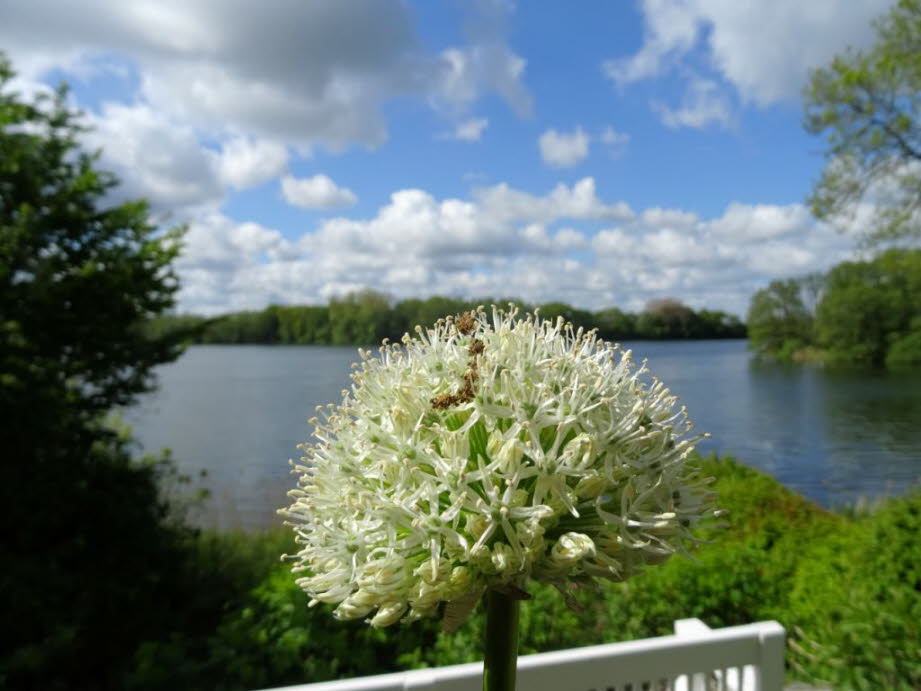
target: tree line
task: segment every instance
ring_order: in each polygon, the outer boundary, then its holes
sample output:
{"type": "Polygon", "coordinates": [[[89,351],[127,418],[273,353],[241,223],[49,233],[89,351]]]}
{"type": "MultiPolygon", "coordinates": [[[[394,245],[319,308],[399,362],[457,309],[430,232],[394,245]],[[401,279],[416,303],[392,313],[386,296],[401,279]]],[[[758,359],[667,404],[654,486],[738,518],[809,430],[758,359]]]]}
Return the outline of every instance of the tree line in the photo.
{"type": "Polygon", "coordinates": [[[841,262],[826,273],[775,281],[752,297],[747,317],[750,347],[760,354],[783,360],[817,360],[830,363],[895,367],[921,365],[921,249],[892,248],[869,260],[841,262]]]}
{"type": "Polygon", "coordinates": [[[538,307],[542,317],[552,319],[561,317],[575,326],[587,329],[596,328],[602,338],[612,341],[639,340],[745,338],[747,329],[738,317],[720,310],[692,309],[677,299],[667,298],[650,301],[641,313],[626,312],[614,307],[593,311],[579,309],[562,302],[529,305],[518,300],[484,298],[472,300],[435,296],[424,299],[409,299],[393,302],[381,293],[365,290],[330,300],[327,305],[272,305],[262,310],[234,312],[213,318],[190,315],[164,315],[153,321],[150,326],[156,336],[161,337],[180,330],[192,334],[192,342],[208,344],[265,344],[362,345],[379,344],[384,338],[396,341],[419,326],[430,326],[443,316],[459,314],[480,305],[506,305],[511,301],[526,311],[538,307]]]}

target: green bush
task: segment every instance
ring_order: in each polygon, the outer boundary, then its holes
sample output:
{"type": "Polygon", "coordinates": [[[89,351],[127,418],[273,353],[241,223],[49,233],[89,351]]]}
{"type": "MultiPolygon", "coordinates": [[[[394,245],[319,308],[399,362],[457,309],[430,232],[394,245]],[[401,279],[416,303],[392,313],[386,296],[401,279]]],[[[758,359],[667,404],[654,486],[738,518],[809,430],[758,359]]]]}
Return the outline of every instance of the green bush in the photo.
{"type": "Polygon", "coordinates": [[[914,320],[912,325],[914,329],[908,334],[897,339],[890,345],[886,355],[886,367],[891,368],[911,367],[921,365],[921,318],[914,320]]]}
{"type": "MultiPolygon", "coordinates": [[[[624,583],[602,585],[601,592],[581,591],[574,593],[582,611],[571,612],[556,589],[536,584],[529,589],[533,598],[522,606],[520,654],[670,634],[675,619],[697,617],[713,628],[775,618],[789,630],[789,677],[831,681],[843,688],[912,688],[921,682],[916,652],[921,618],[920,548],[916,536],[921,530],[921,494],[887,503],[867,514],[848,516],[823,510],[763,474],[727,458],[702,460],[704,472],[714,477],[720,505],[728,510],[724,527],[705,536],[713,540],[696,551],[692,560],[679,556],[624,583]]],[[[145,643],[134,655],[133,667],[122,685],[130,689],[247,689],[384,673],[401,669],[462,663],[481,659],[484,614],[481,606],[456,634],[444,634],[434,619],[380,631],[359,622],[337,622],[325,604],[312,608],[278,555],[293,548],[287,529],[264,535],[201,535],[196,543],[198,570],[188,577],[202,588],[178,607],[171,633],[145,643]],[[218,624],[212,617],[215,610],[224,611],[218,624]]]]}
{"type": "Polygon", "coordinates": [[[921,549],[921,491],[889,502],[875,512],[843,526],[826,540],[815,544],[801,557],[791,596],[791,610],[795,623],[791,661],[806,678],[830,682],[841,688],[868,689],[916,689],[921,687],[921,549]]]}

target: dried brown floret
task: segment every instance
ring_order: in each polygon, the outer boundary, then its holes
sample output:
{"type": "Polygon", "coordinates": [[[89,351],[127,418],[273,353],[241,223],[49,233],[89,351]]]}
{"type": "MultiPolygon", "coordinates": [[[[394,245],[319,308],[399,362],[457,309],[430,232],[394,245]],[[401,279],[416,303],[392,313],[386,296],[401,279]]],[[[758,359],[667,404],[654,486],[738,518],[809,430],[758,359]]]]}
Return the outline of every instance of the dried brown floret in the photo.
{"type": "MultiPolygon", "coordinates": [[[[463,376],[463,382],[458,392],[451,394],[441,394],[429,400],[434,409],[446,409],[459,404],[471,401],[475,396],[475,383],[479,377],[476,357],[485,351],[485,345],[480,339],[473,339],[468,348],[469,360],[469,367],[463,376]]],[[[477,325],[470,312],[466,312],[455,320],[455,326],[460,333],[465,334],[472,332],[477,325]]]]}
{"type": "Polygon", "coordinates": [[[459,402],[457,394],[440,394],[429,400],[434,409],[446,409],[455,405],[459,402]]]}
{"type": "Polygon", "coordinates": [[[465,312],[457,318],[455,322],[455,326],[458,332],[465,335],[470,333],[476,328],[476,321],[470,312],[465,312]]]}

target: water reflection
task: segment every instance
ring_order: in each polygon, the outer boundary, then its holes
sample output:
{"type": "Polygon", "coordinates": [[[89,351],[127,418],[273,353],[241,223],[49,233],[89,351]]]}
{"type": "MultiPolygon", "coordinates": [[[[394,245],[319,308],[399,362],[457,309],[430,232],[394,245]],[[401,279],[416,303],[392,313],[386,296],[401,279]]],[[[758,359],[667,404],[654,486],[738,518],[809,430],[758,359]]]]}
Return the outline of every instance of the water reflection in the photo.
{"type": "MultiPolygon", "coordinates": [[[[742,341],[707,341],[686,343],[630,343],[637,360],[646,358],[651,372],[668,384],[686,406],[698,429],[713,435],[700,448],[734,454],[742,461],[774,475],[784,484],[827,506],[853,502],[856,498],[901,492],[921,474],[921,373],[877,373],[752,362],[742,341]]],[[[178,361],[160,369],[161,388],[125,415],[148,450],[171,446],[182,471],[194,476],[203,468],[209,471],[204,483],[213,493],[199,520],[203,525],[225,528],[259,528],[279,522],[274,510],[287,504],[286,491],[293,485],[287,461],[300,455],[295,446],[309,435],[307,421],[316,406],[340,399],[341,389],[349,385],[349,364],[358,358],[354,348],[310,347],[202,346],[191,349],[178,361]]]]}
{"type": "Polygon", "coordinates": [[[817,376],[822,383],[825,436],[829,446],[826,484],[834,490],[835,499],[850,502],[862,495],[898,494],[921,479],[921,380],[920,372],[870,372],[855,370],[819,370],[817,376]],[[864,486],[873,487],[873,492],[861,491],[864,486]]]}

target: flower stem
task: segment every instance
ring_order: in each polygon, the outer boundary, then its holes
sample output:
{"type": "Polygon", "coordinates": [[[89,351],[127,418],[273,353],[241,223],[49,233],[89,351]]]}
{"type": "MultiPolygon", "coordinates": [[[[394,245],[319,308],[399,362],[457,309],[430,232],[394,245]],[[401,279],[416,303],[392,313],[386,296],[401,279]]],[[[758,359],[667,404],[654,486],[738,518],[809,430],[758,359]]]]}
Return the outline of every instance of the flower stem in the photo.
{"type": "Polygon", "coordinates": [[[518,631],[520,600],[491,589],[487,595],[487,610],[483,683],[483,691],[515,691],[518,646],[518,631]]]}

